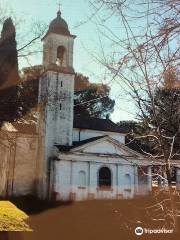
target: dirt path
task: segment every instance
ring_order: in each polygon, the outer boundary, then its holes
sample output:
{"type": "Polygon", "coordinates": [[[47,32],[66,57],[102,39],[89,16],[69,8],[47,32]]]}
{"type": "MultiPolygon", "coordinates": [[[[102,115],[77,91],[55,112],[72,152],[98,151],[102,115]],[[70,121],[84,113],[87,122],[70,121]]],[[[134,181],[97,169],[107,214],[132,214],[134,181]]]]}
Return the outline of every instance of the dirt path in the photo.
{"type": "Polygon", "coordinates": [[[128,214],[131,219],[133,214],[131,207],[127,205],[126,206],[120,205],[120,202],[116,201],[94,201],[92,202],[81,202],[65,206],[62,206],[42,212],[42,213],[30,216],[30,226],[34,229],[34,233],[21,233],[15,234],[13,233],[9,234],[8,240],[123,240],[146,239],[165,239],[179,239],[177,238],[168,238],[168,236],[161,236],[160,238],[149,236],[144,237],[146,238],[138,237],[138,239],[132,230],[128,231],[123,231],[122,223],[127,222],[128,214]],[[122,215],[123,208],[126,213],[126,216],[122,215]]]}

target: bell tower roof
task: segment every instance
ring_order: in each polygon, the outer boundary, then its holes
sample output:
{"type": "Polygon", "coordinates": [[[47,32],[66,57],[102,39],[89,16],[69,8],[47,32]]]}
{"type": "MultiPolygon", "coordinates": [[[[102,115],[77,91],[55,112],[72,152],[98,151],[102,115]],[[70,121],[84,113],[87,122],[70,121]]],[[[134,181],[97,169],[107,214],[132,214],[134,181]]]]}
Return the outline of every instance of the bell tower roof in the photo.
{"type": "Polygon", "coordinates": [[[57,17],[53,20],[51,22],[49,26],[49,28],[48,32],[50,33],[50,32],[58,34],[69,35],[70,35],[70,31],[69,30],[68,25],[65,20],[61,17],[61,12],[60,9],[57,13],[57,17]]]}
{"type": "Polygon", "coordinates": [[[72,37],[76,37],[75,36],[70,34],[69,28],[67,23],[61,16],[61,12],[62,11],[58,10],[57,15],[57,17],[50,22],[49,27],[49,28],[46,34],[43,38],[43,39],[47,37],[50,33],[54,33],[56,34],[68,36],[72,37]]]}

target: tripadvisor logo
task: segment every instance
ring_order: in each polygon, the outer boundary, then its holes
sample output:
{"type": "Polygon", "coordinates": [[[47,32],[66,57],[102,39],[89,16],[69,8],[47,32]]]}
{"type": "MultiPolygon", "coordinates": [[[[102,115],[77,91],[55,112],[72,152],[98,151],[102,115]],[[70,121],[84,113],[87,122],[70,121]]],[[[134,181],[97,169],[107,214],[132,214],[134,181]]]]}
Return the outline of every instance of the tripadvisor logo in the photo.
{"type": "Polygon", "coordinates": [[[163,228],[159,229],[154,229],[144,228],[144,229],[141,227],[136,227],[135,229],[135,233],[137,236],[141,236],[143,234],[170,234],[174,232],[174,230],[172,229],[167,229],[163,228]]]}
{"type": "Polygon", "coordinates": [[[135,234],[139,236],[143,234],[143,228],[141,227],[136,227],[135,230],[135,234]]]}

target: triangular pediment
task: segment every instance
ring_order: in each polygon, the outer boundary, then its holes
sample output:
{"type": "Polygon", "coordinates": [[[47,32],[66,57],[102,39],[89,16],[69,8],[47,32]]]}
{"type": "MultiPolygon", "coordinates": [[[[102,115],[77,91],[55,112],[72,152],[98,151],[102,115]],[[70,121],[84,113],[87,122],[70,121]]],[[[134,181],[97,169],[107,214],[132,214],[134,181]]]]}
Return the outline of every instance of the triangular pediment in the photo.
{"type": "Polygon", "coordinates": [[[123,144],[107,136],[104,137],[91,142],[86,143],[80,146],[71,149],[71,152],[91,153],[98,154],[105,154],[116,155],[131,156],[138,157],[142,157],[142,155],[132,150],[123,144]]]}

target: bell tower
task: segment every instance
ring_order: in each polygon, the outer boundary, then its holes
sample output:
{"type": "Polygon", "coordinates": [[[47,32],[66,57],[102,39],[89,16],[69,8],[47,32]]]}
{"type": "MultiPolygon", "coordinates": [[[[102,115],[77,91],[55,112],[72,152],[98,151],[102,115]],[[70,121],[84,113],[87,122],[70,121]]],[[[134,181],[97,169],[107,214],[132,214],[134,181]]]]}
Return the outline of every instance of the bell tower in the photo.
{"type": "MultiPolygon", "coordinates": [[[[43,175],[47,171],[49,159],[52,158],[54,145],[72,146],[73,122],[74,86],[74,75],[75,73],[73,67],[73,48],[75,36],[70,33],[67,23],[61,16],[60,9],[57,13],[57,17],[50,23],[49,28],[46,34],[43,38],[43,64],[44,70],[39,85],[39,123],[38,127],[41,144],[41,154],[42,152],[40,168],[40,175],[43,175]]],[[[43,186],[47,185],[47,181],[43,176],[43,186]]]]}
{"type": "Polygon", "coordinates": [[[57,13],[57,17],[50,23],[48,32],[46,34],[43,39],[43,64],[47,69],[49,65],[56,64],[58,58],[59,62],[59,66],[71,69],[72,71],[73,65],[73,48],[74,40],[76,36],[70,34],[70,32],[68,26],[66,22],[61,16],[61,12],[59,10],[57,13]]]}

